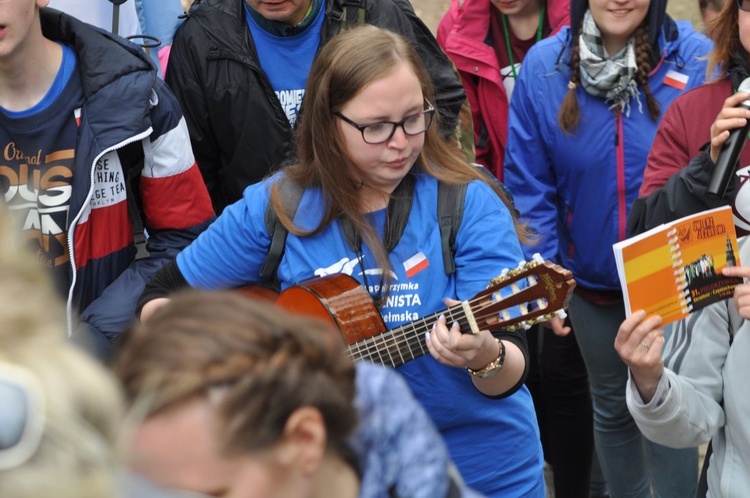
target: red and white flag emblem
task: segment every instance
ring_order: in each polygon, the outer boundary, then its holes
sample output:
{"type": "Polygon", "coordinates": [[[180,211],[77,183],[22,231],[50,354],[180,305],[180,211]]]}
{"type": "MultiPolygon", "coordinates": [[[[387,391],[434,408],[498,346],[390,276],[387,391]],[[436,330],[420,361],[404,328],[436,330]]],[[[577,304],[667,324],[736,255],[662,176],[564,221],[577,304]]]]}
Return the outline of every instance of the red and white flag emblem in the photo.
{"type": "Polygon", "coordinates": [[[411,257],[403,263],[406,273],[407,278],[411,278],[423,270],[429,267],[429,262],[425,255],[421,251],[411,257]]]}
{"type": "Polygon", "coordinates": [[[684,90],[685,89],[689,79],[689,76],[678,72],[673,70],[669,70],[666,75],[663,81],[665,85],[671,86],[680,90],[684,90]]]}
{"type": "Polygon", "coordinates": [[[75,121],[77,126],[80,127],[81,117],[81,108],[78,108],[74,109],[74,115],[75,121]]]}

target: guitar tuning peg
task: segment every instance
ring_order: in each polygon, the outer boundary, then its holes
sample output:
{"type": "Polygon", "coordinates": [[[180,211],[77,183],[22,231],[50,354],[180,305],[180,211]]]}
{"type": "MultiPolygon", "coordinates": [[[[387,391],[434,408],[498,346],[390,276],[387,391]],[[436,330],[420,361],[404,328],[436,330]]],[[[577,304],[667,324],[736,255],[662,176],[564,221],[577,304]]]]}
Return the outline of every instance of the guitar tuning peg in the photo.
{"type": "Polygon", "coordinates": [[[555,313],[557,317],[561,319],[561,320],[565,320],[566,316],[567,318],[567,314],[562,308],[555,313]]]}
{"type": "Polygon", "coordinates": [[[532,257],[532,260],[538,264],[543,264],[545,260],[544,259],[540,254],[541,253],[534,253],[532,257]]]}
{"type": "Polygon", "coordinates": [[[489,281],[487,288],[489,288],[495,286],[502,283],[504,281],[508,279],[509,270],[507,268],[500,272],[502,273],[489,281]]]}

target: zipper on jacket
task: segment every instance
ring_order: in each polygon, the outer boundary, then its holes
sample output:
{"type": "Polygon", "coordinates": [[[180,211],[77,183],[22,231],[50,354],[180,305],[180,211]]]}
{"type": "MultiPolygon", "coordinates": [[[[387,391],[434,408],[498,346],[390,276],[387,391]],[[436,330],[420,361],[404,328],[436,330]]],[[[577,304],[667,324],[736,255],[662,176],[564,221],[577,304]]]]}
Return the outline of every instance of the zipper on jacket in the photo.
{"type": "Polygon", "coordinates": [[[91,169],[90,178],[90,187],[85,199],[80,209],[72,220],[68,228],[67,239],[68,248],[72,273],[66,306],[66,320],[67,336],[70,338],[73,332],[73,296],[77,278],[77,266],[75,261],[74,240],[74,232],[79,220],[86,208],[90,203],[94,189],[94,178],[98,161],[109,152],[115,151],[127,145],[136,141],[142,140],[152,134],[153,128],[149,127],[149,129],[140,134],[129,138],[103,151],[94,158],[91,169]]]}
{"type": "Polygon", "coordinates": [[[615,109],[615,141],[616,163],[617,196],[618,198],[618,240],[624,240],[626,237],[627,204],[625,178],[625,155],[624,151],[623,122],[622,114],[621,110],[615,109]]]}

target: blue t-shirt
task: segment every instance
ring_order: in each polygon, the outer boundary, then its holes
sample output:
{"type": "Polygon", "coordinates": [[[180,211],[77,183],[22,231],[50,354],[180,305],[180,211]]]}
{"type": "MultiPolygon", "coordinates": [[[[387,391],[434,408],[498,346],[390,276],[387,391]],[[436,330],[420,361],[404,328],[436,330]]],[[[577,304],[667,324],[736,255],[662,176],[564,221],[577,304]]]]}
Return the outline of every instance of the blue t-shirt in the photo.
{"type": "Polygon", "coordinates": [[[267,76],[276,95],[292,127],[294,127],[304,94],[307,78],[320,42],[320,35],[324,17],[325,8],[319,8],[316,17],[307,29],[298,34],[290,36],[279,36],[270,33],[257,24],[250,13],[248,5],[244,3],[246,20],[253,38],[261,67],[267,76]]]}
{"type": "MultiPolygon", "coordinates": [[[[437,180],[418,173],[412,208],[404,232],[389,257],[393,273],[390,295],[381,313],[389,329],[445,309],[444,298],[469,299],[485,288],[489,280],[507,268],[514,268],[523,258],[510,213],[496,194],[484,183],[475,181],[468,185],[463,221],[456,237],[455,274],[448,276],[444,272],[437,214],[437,180]]],[[[478,393],[465,370],[441,365],[428,354],[402,365],[399,370],[444,437],[454,460],[469,486],[492,497],[544,497],[543,460],[532,400],[526,387],[503,399],[493,399],[478,393]]],[[[247,188],[242,199],[231,206],[192,244],[177,256],[178,267],[190,285],[209,289],[236,286],[257,280],[270,243],[264,219],[272,178],[247,188]]],[[[337,220],[315,236],[302,237],[289,234],[277,274],[283,288],[312,277],[335,273],[348,273],[375,293],[380,273],[368,248],[357,254],[348,244],[337,220]]],[[[294,223],[303,230],[315,227],[323,214],[319,190],[307,190],[303,196],[294,223]]],[[[381,212],[373,215],[376,222],[385,215],[381,212]]]]}
{"type": "Polygon", "coordinates": [[[69,46],[61,44],[63,51],[62,62],[53,84],[40,102],[28,109],[15,112],[0,108],[0,143],[3,153],[0,169],[0,191],[4,196],[7,205],[23,232],[29,248],[34,251],[40,261],[51,269],[56,283],[63,295],[67,293],[70,277],[67,230],[78,129],[76,119],[76,110],[80,108],[83,99],[82,84],[77,68],[76,54],[69,46]]]}

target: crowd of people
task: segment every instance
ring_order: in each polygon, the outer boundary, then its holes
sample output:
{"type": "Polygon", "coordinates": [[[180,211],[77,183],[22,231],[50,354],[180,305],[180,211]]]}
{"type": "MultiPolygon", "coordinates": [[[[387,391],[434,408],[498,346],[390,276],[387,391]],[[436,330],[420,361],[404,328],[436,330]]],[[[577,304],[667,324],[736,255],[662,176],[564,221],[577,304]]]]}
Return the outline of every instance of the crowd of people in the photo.
{"type": "MultiPolygon", "coordinates": [[[[115,22],[122,3],[139,22],[131,43],[110,19],[80,21],[61,0],[6,0],[0,3],[0,193],[0,460],[0,496],[127,497],[173,496],[361,498],[392,497],[587,498],[734,498],[750,494],[748,401],[743,392],[745,320],[750,318],[750,283],[736,286],[734,298],[707,307],[669,328],[640,310],[626,316],[611,244],[686,215],[729,203],[741,235],[750,233],[746,186],[750,152],[743,151],[725,197],[710,196],[706,187],[729,135],[750,119],[740,84],[750,76],[750,1],[701,2],[707,34],[667,15],[666,0],[453,0],[433,36],[407,0],[141,0],[109,2],[115,22]],[[519,332],[502,325],[508,311],[479,326],[470,318],[473,299],[492,278],[538,255],[571,271],[577,285],[564,313],[519,332]],[[310,304],[299,295],[282,310],[267,300],[312,281],[335,292],[310,304]],[[384,331],[414,328],[402,341],[384,331]],[[701,470],[697,447],[711,442],[701,470]],[[322,305],[330,324],[308,314],[322,305]],[[345,283],[363,291],[356,300],[345,283]],[[544,464],[553,472],[548,491],[544,464]]],[[[750,267],[736,266],[723,274],[750,279],[750,267]]],[[[503,288],[491,296],[500,302],[517,289],[503,288]]],[[[750,259],[750,245],[740,242],[740,260],[750,259]]]]}

